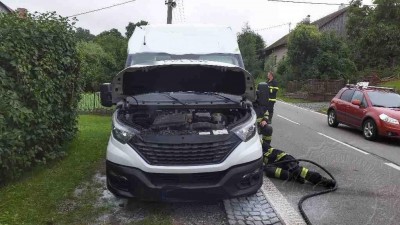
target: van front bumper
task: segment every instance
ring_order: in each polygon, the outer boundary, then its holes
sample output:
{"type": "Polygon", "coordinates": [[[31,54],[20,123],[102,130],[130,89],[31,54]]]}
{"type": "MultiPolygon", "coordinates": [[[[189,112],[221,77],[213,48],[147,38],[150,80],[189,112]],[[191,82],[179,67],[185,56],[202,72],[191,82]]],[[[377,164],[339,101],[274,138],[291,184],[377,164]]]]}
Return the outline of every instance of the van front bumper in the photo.
{"type": "Polygon", "coordinates": [[[201,173],[178,174],[170,173],[166,174],[160,173],[151,173],[145,172],[137,168],[119,165],[109,161],[106,161],[107,187],[112,193],[118,196],[129,198],[137,198],[141,200],[152,201],[180,202],[185,201],[203,201],[218,200],[254,194],[261,187],[263,177],[262,162],[262,158],[254,161],[232,167],[224,171],[201,173]]]}

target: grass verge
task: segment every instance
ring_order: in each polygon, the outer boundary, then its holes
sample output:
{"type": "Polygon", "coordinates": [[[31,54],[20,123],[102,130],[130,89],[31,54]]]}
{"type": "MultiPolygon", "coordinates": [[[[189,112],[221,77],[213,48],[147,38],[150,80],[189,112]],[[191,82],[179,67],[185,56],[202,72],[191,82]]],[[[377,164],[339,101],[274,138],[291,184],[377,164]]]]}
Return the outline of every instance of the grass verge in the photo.
{"type": "Polygon", "coordinates": [[[394,88],[398,91],[400,91],[400,80],[396,80],[394,81],[387,82],[385,83],[381,83],[379,86],[394,88]]]}
{"type": "Polygon", "coordinates": [[[110,117],[106,117],[87,115],[82,115],[79,119],[79,132],[77,136],[68,146],[67,156],[61,160],[45,166],[34,168],[26,177],[21,180],[8,185],[0,189],[0,224],[60,224],[54,220],[58,217],[57,206],[70,196],[71,196],[75,188],[82,182],[90,178],[105,156],[106,145],[110,134],[110,117]]]}

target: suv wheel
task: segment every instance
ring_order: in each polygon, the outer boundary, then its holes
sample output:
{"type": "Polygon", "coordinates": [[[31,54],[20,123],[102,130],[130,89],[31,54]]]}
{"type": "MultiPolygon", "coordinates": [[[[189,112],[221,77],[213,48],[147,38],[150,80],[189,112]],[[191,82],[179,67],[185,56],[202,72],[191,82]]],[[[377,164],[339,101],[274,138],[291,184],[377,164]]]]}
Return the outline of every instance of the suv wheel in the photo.
{"type": "Polygon", "coordinates": [[[332,109],[328,111],[328,125],[331,127],[337,127],[339,123],[336,118],[336,114],[335,110],[332,109]]]}
{"type": "Polygon", "coordinates": [[[363,134],[365,138],[366,139],[372,141],[376,140],[378,136],[377,128],[376,123],[371,119],[367,119],[363,124],[363,134]]]}

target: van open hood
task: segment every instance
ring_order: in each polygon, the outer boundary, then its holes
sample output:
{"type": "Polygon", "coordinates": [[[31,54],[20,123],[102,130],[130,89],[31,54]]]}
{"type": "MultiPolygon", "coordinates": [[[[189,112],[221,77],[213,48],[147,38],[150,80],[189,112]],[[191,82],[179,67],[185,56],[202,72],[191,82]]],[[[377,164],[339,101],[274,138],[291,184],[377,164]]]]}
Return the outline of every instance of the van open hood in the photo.
{"type": "Polygon", "coordinates": [[[171,60],[166,61],[159,61],[151,65],[134,65],[123,70],[114,77],[112,85],[112,95],[113,103],[116,103],[128,96],[158,92],[177,92],[184,91],[207,92],[216,92],[241,96],[253,102],[256,97],[253,77],[249,72],[239,67],[230,64],[207,61],[181,60],[177,61],[171,60]]]}

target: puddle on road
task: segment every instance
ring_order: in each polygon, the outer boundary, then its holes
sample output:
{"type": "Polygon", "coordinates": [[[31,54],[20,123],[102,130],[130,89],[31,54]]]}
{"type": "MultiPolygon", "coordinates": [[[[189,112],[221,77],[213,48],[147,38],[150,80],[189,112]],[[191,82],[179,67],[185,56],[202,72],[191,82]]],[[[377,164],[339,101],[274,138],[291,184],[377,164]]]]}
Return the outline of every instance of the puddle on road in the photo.
{"type": "MultiPolygon", "coordinates": [[[[94,213],[96,214],[84,219],[90,224],[140,224],[140,221],[145,220],[146,218],[155,216],[162,220],[164,216],[167,222],[170,216],[174,225],[187,225],[208,224],[223,225],[228,224],[222,202],[206,203],[162,203],[142,202],[133,200],[129,200],[116,197],[106,189],[106,178],[103,172],[97,172],[93,177],[91,182],[86,182],[75,189],[73,200],[66,201],[60,208],[60,212],[66,213],[80,210],[80,204],[91,204],[92,212],[101,211],[101,213],[94,213]]],[[[78,220],[80,216],[75,216],[78,220]]]]}

